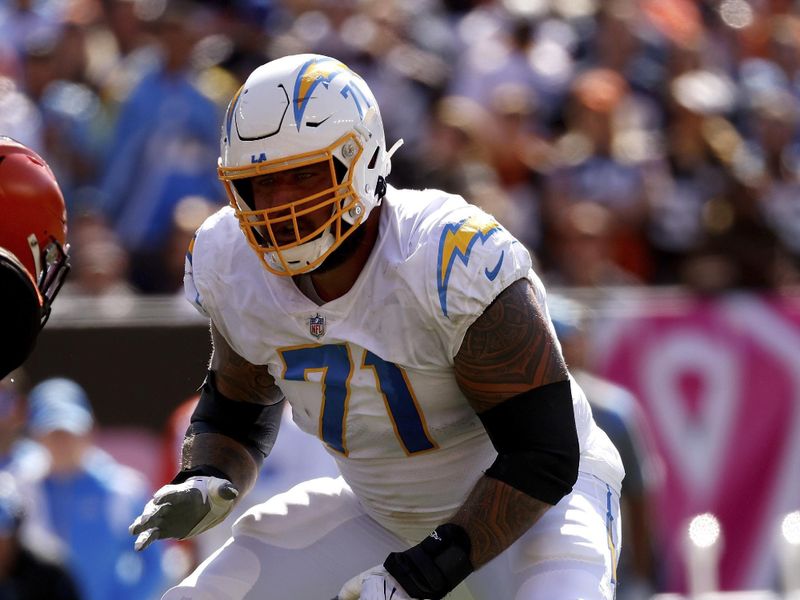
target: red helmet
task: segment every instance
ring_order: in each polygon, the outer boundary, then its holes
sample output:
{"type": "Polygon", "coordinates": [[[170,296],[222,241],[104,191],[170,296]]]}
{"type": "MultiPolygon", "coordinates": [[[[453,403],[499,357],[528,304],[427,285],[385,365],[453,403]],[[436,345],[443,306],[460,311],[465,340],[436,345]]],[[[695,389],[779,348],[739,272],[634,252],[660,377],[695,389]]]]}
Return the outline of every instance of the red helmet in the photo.
{"type": "Polygon", "coordinates": [[[34,284],[38,293],[42,326],[49,315],[51,303],[61,286],[68,268],[66,236],[67,230],[65,202],[54,175],[45,161],[34,151],[8,137],[0,136],[0,247],[13,255],[21,264],[34,284]]]}

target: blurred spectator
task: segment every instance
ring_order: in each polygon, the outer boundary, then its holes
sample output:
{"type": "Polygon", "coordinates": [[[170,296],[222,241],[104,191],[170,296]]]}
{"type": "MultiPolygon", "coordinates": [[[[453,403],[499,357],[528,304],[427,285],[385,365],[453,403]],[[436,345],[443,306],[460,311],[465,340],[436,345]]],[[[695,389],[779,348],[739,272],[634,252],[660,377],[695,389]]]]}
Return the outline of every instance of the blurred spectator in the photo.
{"type": "Polygon", "coordinates": [[[800,99],[783,86],[768,86],[754,90],[750,97],[750,109],[746,114],[746,132],[749,136],[736,156],[733,167],[736,175],[758,194],[758,205],[766,224],[772,229],[793,256],[796,265],[800,264],[800,203],[797,198],[800,193],[800,140],[797,135],[800,122],[800,99]]]}
{"type": "Polygon", "coordinates": [[[800,96],[800,14],[777,14],[771,21],[771,29],[767,55],[784,73],[794,94],[800,96]]]}
{"type": "Polygon", "coordinates": [[[62,73],[60,69],[66,65],[60,62],[59,51],[59,45],[62,30],[60,28],[45,35],[39,35],[26,39],[24,44],[20,50],[20,55],[22,59],[23,71],[22,87],[31,98],[38,103],[49,83],[59,78],[62,73]]]}
{"type": "Polygon", "coordinates": [[[664,156],[659,168],[649,174],[650,200],[647,229],[647,235],[654,261],[652,281],[656,283],[676,283],[679,278],[679,269],[684,256],[697,249],[703,238],[703,215],[708,203],[724,191],[724,172],[735,154],[741,141],[728,117],[732,113],[737,101],[737,91],[733,82],[723,74],[706,70],[692,70],[673,79],[669,87],[669,94],[664,106],[666,121],[664,156]]]}
{"type": "Polygon", "coordinates": [[[485,106],[490,106],[492,91],[506,84],[525,86],[537,100],[539,113],[545,123],[555,121],[574,70],[574,58],[570,52],[575,36],[568,24],[553,20],[537,27],[536,20],[528,14],[501,9],[496,3],[481,3],[457,22],[456,33],[463,48],[451,78],[449,93],[470,97],[485,106]]]}
{"type": "Polygon", "coordinates": [[[614,260],[614,234],[617,223],[612,212],[606,206],[593,202],[577,202],[566,206],[557,213],[549,234],[552,241],[546,245],[547,251],[543,276],[551,286],[575,286],[596,288],[637,284],[641,281],[633,274],[621,268],[614,260]]]}
{"type": "Polygon", "coordinates": [[[723,195],[709,203],[704,216],[704,238],[699,248],[688,255],[682,267],[682,283],[703,294],[714,294],[736,289],[763,290],[773,290],[785,285],[796,284],[798,280],[797,270],[791,261],[790,255],[775,232],[767,223],[762,213],[757,190],[745,185],[730,175],[726,181],[726,188],[723,195]]]}
{"type": "Polygon", "coordinates": [[[18,52],[5,40],[0,40],[0,76],[9,78],[16,82],[21,79],[21,66],[19,62],[18,52]]]}
{"type": "Polygon", "coordinates": [[[140,290],[148,293],[171,292],[175,284],[166,281],[161,258],[169,232],[174,206],[187,195],[198,195],[222,203],[222,189],[209,165],[216,161],[221,108],[198,90],[192,65],[192,50],[200,32],[201,17],[189,3],[169,2],[153,22],[163,54],[159,67],[145,75],[122,106],[111,146],[114,150],[106,169],[102,189],[106,212],[131,256],[131,279],[140,290]]]}
{"type": "Polygon", "coordinates": [[[480,104],[468,98],[459,96],[445,96],[436,103],[428,124],[422,147],[420,166],[416,174],[418,187],[445,189],[468,198],[474,197],[475,188],[488,182],[496,183],[497,177],[489,164],[489,158],[480,124],[489,120],[489,114],[480,104]]]}
{"type": "Polygon", "coordinates": [[[87,213],[78,216],[72,220],[70,227],[72,271],[64,287],[65,295],[80,294],[97,297],[112,297],[116,300],[135,295],[135,290],[129,280],[129,258],[116,233],[100,216],[87,213]]]}
{"type": "Polygon", "coordinates": [[[658,541],[655,537],[654,516],[651,500],[661,477],[661,460],[648,442],[650,435],[643,415],[635,397],[627,390],[597,375],[592,370],[587,350],[588,337],[586,309],[580,302],[551,293],[548,297],[548,305],[555,330],[571,373],[585,393],[590,403],[595,421],[608,435],[620,453],[625,471],[621,496],[621,511],[623,522],[623,539],[617,574],[618,578],[617,595],[618,600],[640,600],[650,597],[659,587],[659,570],[658,541]]]}
{"type": "Polygon", "coordinates": [[[627,0],[611,0],[601,5],[595,18],[595,25],[588,40],[581,65],[584,70],[599,68],[608,69],[620,74],[631,88],[648,95],[656,94],[665,73],[666,66],[663,56],[670,40],[677,45],[684,46],[690,44],[701,31],[698,12],[692,0],[644,1],[638,4],[627,0]]]}
{"type": "Polygon", "coordinates": [[[40,111],[36,105],[24,92],[20,90],[15,82],[10,78],[0,75],[0,134],[12,138],[34,150],[38,153],[43,151],[44,143],[43,119],[40,111]]]}
{"type": "Polygon", "coordinates": [[[75,381],[56,377],[40,383],[30,391],[28,427],[30,435],[50,452],[49,472],[37,482],[37,491],[42,501],[42,515],[37,515],[61,542],[64,559],[85,600],[148,600],[164,590],[166,583],[159,548],[135,554],[129,540],[127,525],[136,515],[140,504],[147,501],[150,491],[142,474],[120,464],[92,443],[94,417],[85,392],[75,381]]]}
{"type": "Polygon", "coordinates": [[[39,37],[48,37],[56,34],[62,26],[65,15],[64,10],[66,3],[55,0],[9,0],[0,4],[0,39],[8,41],[18,51],[31,39],[39,37]]]}
{"type": "Polygon", "coordinates": [[[141,14],[147,4],[136,0],[101,0],[102,17],[96,25],[89,41],[90,54],[89,77],[102,92],[108,103],[110,112],[116,114],[120,105],[130,94],[145,73],[155,68],[159,60],[159,52],[153,39],[144,24],[141,14]]]}
{"type": "Polygon", "coordinates": [[[49,36],[30,39],[23,49],[24,89],[36,103],[42,115],[45,152],[62,188],[69,210],[91,208],[98,202],[96,184],[108,140],[111,124],[103,101],[86,79],[87,61],[86,35],[83,29],[74,24],[68,24],[49,36]]]}
{"type": "Polygon", "coordinates": [[[565,120],[566,132],[557,142],[553,169],[548,178],[543,210],[546,227],[559,219],[559,213],[575,202],[588,201],[603,205],[611,214],[615,229],[610,231],[612,248],[611,260],[644,279],[648,276],[651,268],[643,233],[643,226],[647,212],[646,172],[654,159],[641,105],[631,93],[628,85],[619,74],[609,69],[592,69],[583,73],[573,82],[565,120]]]}
{"type": "MultiPolygon", "coordinates": [[[[485,137],[489,153],[490,165],[496,174],[502,193],[498,195],[508,197],[507,206],[496,214],[502,222],[508,223],[510,231],[531,250],[537,251],[541,241],[540,204],[540,190],[544,175],[550,168],[551,146],[542,127],[537,121],[538,101],[531,90],[517,84],[506,84],[496,88],[490,95],[489,104],[491,126],[485,129],[485,137]]],[[[491,208],[484,206],[491,213],[491,208]]]]}
{"type": "Polygon", "coordinates": [[[0,381],[0,471],[8,472],[17,479],[30,479],[40,475],[47,466],[48,459],[46,453],[40,446],[23,435],[27,419],[26,384],[26,376],[21,368],[13,371],[0,381]]]}
{"type": "Polygon", "coordinates": [[[267,60],[268,50],[272,30],[276,23],[280,23],[285,9],[280,2],[257,0],[237,0],[233,2],[217,2],[216,7],[215,20],[212,33],[206,41],[210,39],[221,52],[219,64],[239,83],[244,81],[249,73],[267,60]]]}
{"type": "Polygon", "coordinates": [[[17,488],[12,476],[8,473],[0,472],[0,598],[11,600],[77,600],[81,598],[70,575],[63,566],[38,555],[34,550],[26,546],[19,535],[26,516],[25,501],[17,488]]]}
{"type": "Polygon", "coordinates": [[[17,535],[22,543],[32,550],[54,562],[59,562],[62,558],[60,552],[54,547],[60,543],[47,528],[43,526],[38,516],[41,512],[39,495],[35,493],[36,482],[42,478],[49,467],[49,454],[42,446],[25,435],[25,429],[27,418],[27,376],[21,368],[12,372],[0,381],[0,473],[7,473],[13,477],[15,486],[21,495],[26,498],[26,512],[30,516],[24,520],[17,535]]]}

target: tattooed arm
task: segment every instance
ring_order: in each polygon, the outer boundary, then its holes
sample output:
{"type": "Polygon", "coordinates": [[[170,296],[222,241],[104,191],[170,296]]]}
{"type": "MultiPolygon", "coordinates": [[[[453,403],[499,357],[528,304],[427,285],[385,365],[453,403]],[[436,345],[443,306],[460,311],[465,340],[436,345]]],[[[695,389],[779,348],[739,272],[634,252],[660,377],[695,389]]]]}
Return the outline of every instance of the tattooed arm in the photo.
{"type": "Polygon", "coordinates": [[[529,281],[522,278],[506,288],[468,329],[454,362],[457,383],[480,418],[498,454],[497,460],[477,482],[464,503],[450,521],[441,525],[417,545],[401,552],[390,553],[382,566],[364,573],[345,585],[339,598],[356,598],[349,586],[355,580],[357,588],[363,590],[398,584],[407,593],[400,598],[443,598],[471,573],[508,548],[573,486],[577,473],[579,449],[566,366],[529,281]]]}
{"type": "MultiPolygon", "coordinates": [[[[265,366],[252,364],[235,352],[212,323],[211,330],[213,349],[210,368],[213,373],[217,390],[229,400],[271,406],[281,402],[283,395],[265,366]]],[[[247,448],[229,436],[218,433],[187,433],[182,449],[181,469],[188,470],[201,465],[210,465],[227,474],[238,490],[243,493],[249,490],[255,482],[260,466],[247,448]]]]}
{"type": "MultiPolygon", "coordinates": [[[[468,330],[455,360],[457,383],[479,415],[512,397],[537,387],[568,379],[567,369],[529,282],[522,278],[505,289],[468,330]]],[[[460,526],[468,533],[471,543],[470,560],[477,569],[503,551],[535,523],[551,505],[536,499],[496,479],[483,476],[451,522],[460,526]]]]}
{"type": "Polygon", "coordinates": [[[265,366],[253,365],[234,352],[212,324],[211,330],[214,349],[211,362],[211,369],[204,384],[182,447],[181,470],[170,483],[161,487],[130,526],[128,531],[137,537],[133,547],[140,552],[156,540],[165,538],[186,539],[203,532],[223,521],[237,502],[254,484],[262,460],[269,452],[279,429],[283,398],[265,366]]]}

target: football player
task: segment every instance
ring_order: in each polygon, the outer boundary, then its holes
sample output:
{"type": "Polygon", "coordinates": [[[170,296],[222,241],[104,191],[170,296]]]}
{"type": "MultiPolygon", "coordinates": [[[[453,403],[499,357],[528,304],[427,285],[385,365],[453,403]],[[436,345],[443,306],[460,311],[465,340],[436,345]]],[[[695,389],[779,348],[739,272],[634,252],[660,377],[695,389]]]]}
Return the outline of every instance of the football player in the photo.
{"type": "Polygon", "coordinates": [[[613,598],[620,528],[619,493],[623,472],[617,451],[593,420],[586,398],[567,370],[549,317],[543,285],[532,269],[529,253],[492,217],[459,197],[435,190],[400,190],[386,185],[393,149],[387,149],[378,105],[365,81],[336,59],[318,55],[294,55],[257,67],[230,103],[222,129],[219,173],[232,203],[202,224],[188,250],[185,286],[188,299],[211,320],[212,361],[183,444],[181,469],[171,483],[159,489],[130,528],[140,549],[157,539],[190,537],[220,522],[251,486],[276,437],[283,401],[289,401],[297,426],[320,440],[336,461],[342,477],[313,479],[250,509],[233,525],[233,537],[183,582],[165,594],[164,599],[294,599],[385,600],[457,598],[498,599],[613,598]]]}
{"type": "Polygon", "coordinates": [[[0,347],[0,379],[21,365],[33,350],[39,333],[50,315],[52,301],[60,289],[69,268],[66,239],[67,228],[65,202],[54,175],[48,165],[36,152],[8,137],[0,136],[0,329],[2,336],[0,347]]]}

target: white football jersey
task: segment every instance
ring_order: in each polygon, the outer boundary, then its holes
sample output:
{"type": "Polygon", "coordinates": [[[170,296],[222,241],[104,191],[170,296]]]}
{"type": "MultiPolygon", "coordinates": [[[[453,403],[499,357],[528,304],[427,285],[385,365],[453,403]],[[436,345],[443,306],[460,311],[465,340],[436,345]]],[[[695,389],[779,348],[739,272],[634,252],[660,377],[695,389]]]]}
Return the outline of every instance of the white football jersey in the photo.
{"type": "MultiPolygon", "coordinates": [[[[197,232],[187,256],[185,288],[188,299],[215,324],[232,348],[251,363],[266,365],[292,406],[294,420],[302,430],[321,439],[369,514],[392,531],[408,539],[417,539],[453,515],[496,454],[482,425],[455,382],[453,361],[467,329],[502,290],[521,277],[530,280],[543,307],[546,292],[531,266],[530,254],[494,218],[459,197],[434,190],[399,190],[390,188],[381,208],[379,239],[351,291],[336,300],[318,305],[300,292],[291,278],[268,273],[244,238],[232,209],[226,207],[210,217],[197,232]]],[[[604,433],[595,426],[584,394],[573,380],[573,403],[581,452],[581,470],[600,476],[619,491],[622,469],[617,452],[604,433]]]]}

